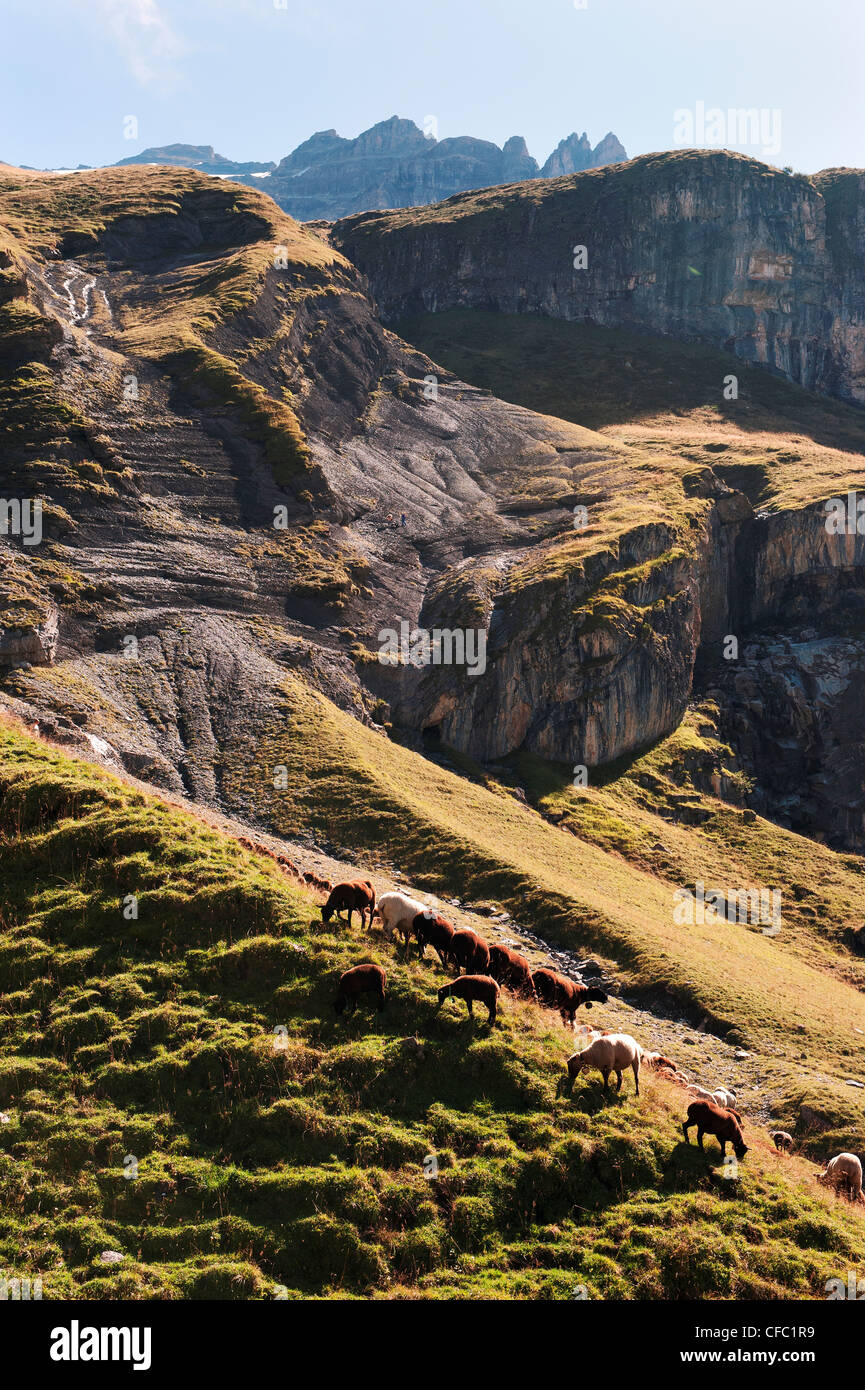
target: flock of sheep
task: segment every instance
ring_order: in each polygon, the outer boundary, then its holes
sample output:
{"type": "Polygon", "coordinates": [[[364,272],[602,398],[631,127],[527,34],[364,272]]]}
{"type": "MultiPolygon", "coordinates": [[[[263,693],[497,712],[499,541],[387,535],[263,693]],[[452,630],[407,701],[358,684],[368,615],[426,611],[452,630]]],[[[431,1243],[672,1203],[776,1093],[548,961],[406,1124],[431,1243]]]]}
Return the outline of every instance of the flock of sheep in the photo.
{"type": "MultiPolygon", "coordinates": [[[[705,1133],[717,1138],[724,1158],[728,1141],[739,1161],[747,1154],[735,1093],[723,1087],[711,1092],[691,1083],[670,1058],[645,1050],[630,1034],[575,1026],[576,1009],[607,1002],[608,996],[598,988],[583,985],[547,968],[533,970],[526,957],[503,945],[489,943],[474,930],[457,928],[431,908],[400,891],[386,892],[378,901],[370,880],[343,882],[331,887],[321,913],[324,923],[346,911],[350,927],[353,913],[358,911],[362,928],[379,915],[386,940],[401,935],[406,951],[414,937],[422,959],[430,945],[445,968],[455,968],[458,973],[438,990],[438,1008],[449,998],[463,998],[472,1017],[475,1001],[487,1008],[489,1025],[494,1026],[502,987],[559,1012],[564,1023],[583,1035],[585,1045],[568,1059],[566,1075],[560,1082],[558,1094],[571,1094],[576,1077],[586,1069],[600,1070],[606,1091],[611,1073],[615,1072],[620,1093],[625,1071],[632,1070],[638,1096],[641,1066],[646,1066],[693,1094],[683,1126],[685,1141],[690,1143],[690,1129],[697,1128],[697,1143],[702,1151],[705,1133]]],[[[380,1010],[386,1005],[386,973],[381,966],[366,963],[349,969],[341,975],[334,1006],[338,1015],[353,1007],[359,995],[372,995],[380,1010]]],[[[843,1153],[831,1158],[817,1180],[856,1201],[863,1201],[861,1160],[854,1154],[843,1153]]],[[[777,1150],[789,1153],[793,1147],[793,1137],[785,1131],[769,1131],[777,1150]]]]}

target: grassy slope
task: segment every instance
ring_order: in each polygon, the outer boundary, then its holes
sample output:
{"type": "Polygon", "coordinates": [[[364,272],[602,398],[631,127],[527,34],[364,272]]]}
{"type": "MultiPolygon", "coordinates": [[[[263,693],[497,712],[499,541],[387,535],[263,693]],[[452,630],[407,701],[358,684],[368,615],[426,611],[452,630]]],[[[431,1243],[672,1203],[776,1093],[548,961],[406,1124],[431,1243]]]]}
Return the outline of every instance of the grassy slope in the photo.
{"type": "MultiPolygon", "coordinates": [[[[198,220],[204,244],[174,263],[170,250],[154,263],[119,272],[115,285],[116,346],[132,356],[155,362],[193,393],[236,410],[249,436],[262,443],[278,483],[305,477],[318,481],[297,417],[287,401],[275,399],[206,341],[216,328],[252,305],[261,293],[279,247],[286,281],[298,284],[297,303],[346,268],[345,260],[254,190],[222,183],[187,170],[126,168],[98,170],[36,181],[0,170],[0,248],[20,266],[26,259],[98,253],[105,232],[128,238],[140,259],[147,254],[147,238],[136,241],[149,220],[155,237],[179,238],[176,251],[188,253],[196,238],[183,242],[184,226],[198,220]]],[[[11,312],[9,304],[0,311],[0,352],[11,312]]],[[[3,405],[0,401],[0,431],[4,428],[3,405]]],[[[14,396],[15,379],[5,389],[14,396]]]]}
{"type": "Polygon", "coordinates": [[[469,309],[415,317],[397,325],[400,334],[463,379],[514,403],[586,426],[635,448],[670,480],[711,465],[727,483],[746,492],[755,504],[771,509],[805,504],[865,484],[865,414],[832,398],[815,395],[732,356],[698,345],[528,315],[508,316],[469,309]],[[730,372],[739,378],[739,399],[723,400],[723,381],[730,372]]]}
{"type": "MultiPolygon", "coordinates": [[[[524,924],[550,939],[613,956],[632,986],[650,993],[666,988],[721,1029],[734,1027],[765,1060],[770,1089],[787,1096],[818,1094],[834,1133],[859,1148],[865,1141],[861,1099],[844,1082],[865,1072],[865,973],[824,922],[859,921],[865,913],[865,884],[857,863],[762,820],[749,824],[724,802],[707,800],[715,815],[701,830],[671,827],[663,817],[664,789],[650,796],[636,783],[603,806],[588,794],[602,829],[578,828],[576,836],[554,826],[475,769],[474,780],[459,777],[382,738],[292,681],[287,687],[284,728],[261,748],[256,768],[236,767],[237,791],[258,804],[264,817],[289,836],[308,828],[338,845],[352,846],[366,863],[396,864],[431,891],[501,902],[524,924]],[[791,880],[814,892],[802,911],[792,910],[779,937],[770,938],[744,924],[677,926],[673,922],[674,890],[697,877],[742,889],[762,884],[781,885],[786,911],[791,880]],[[288,790],[273,790],[273,768],[287,766],[288,790]],[[652,846],[673,839],[676,852],[658,853],[652,846]],[[616,840],[616,823],[630,826],[630,835],[616,840]],[[642,793],[649,809],[641,809],[636,793],[642,793]]],[[[557,791],[563,787],[563,769],[547,769],[557,791]]],[[[676,735],[666,745],[667,759],[677,760],[676,735]]]]}
{"type": "Polygon", "coordinates": [[[780,1160],[758,1132],[737,1180],[680,1143],[680,1095],[650,1078],[643,1098],[602,1102],[595,1079],[577,1086],[575,1103],[553,1097],[568,1042],[549,1015],[509,1001],[494,1036],[454,1014],[432,1015],[436,968],[398,962],[380,943],[311,921],[311,904],[275,868],[182,812],[4,726],[0,769],[0,913],[0,1102],[10,1121],[0,1127],[0,1265],[17,1277],[42,1275],[46,1297],[273,1297],[274,1285],[312,1295],[569,1297],[580,1283],[592,1297],[767,1297],[821,1293],[826,1279],[865,1261],[863,1217],[821,1192],[805,1159],[780,1160]],[[391,1006],[385,1016],[336,1023],[330,1009],[335,974],[358,959],[381,959],[390,971],[391,1006]],[[138,920],[125,921],[120,899],[138,894],[138,920]],[[125,1253],[120,1267],[101,1265],[103,1248],[125,1253]],[[422,1164],[435,1152],[440,1176],[427,1181],[422,1164]],[[137,1180],[122,1176],[128,1154],[140,1161],[137,1180]],[[275,1051],[270,1031],[281,1023],[288,1045],[275,1051]]]}

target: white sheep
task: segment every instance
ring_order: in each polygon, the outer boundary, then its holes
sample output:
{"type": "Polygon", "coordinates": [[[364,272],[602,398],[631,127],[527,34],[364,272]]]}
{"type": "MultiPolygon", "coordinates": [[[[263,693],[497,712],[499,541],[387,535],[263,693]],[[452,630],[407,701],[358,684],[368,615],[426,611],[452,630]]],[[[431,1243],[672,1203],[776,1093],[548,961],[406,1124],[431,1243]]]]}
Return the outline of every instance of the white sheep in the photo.
{"type": "Polygon", "coordinates": [[[707,1101],[716,1104],[715,1097],[712,1093],[698,1085],[692,1083],[686,1087],[687,1091],[699,1099],[707,1101]]]}
{"type": "Polygon", "coordinates": [[[394,891],[383,894],[379,899],[377,909],[381,917],[383,934],[387,939],[392,939],[396,931],[401,932],[408,946],[414,918],[420,913],[429,912],[428,906],[401,892],[394,891]]]}
{"type": "Polygon", "coordinates": [[[735,1109],[736,1105],[736,1094],[730,1090],[723,1088],[719,1088],[711,1093],[711,1099],[725,1108],[731,1109],[735,1109]]]}
{"type": "Polygon", "coordinates": [[[613,1033],[596,1038],[588,1047],[572,1055],[567,1062],[568,1076],[560,1082],[559,1094],[563,1088],[570,1095],[574,1081],[581,1070],[591,1067],[601,1071],[606,1091],[611,1070],[617,1074],[617,1094],[621,1089],[624,1069],[631,1067],[634,1073],[636,1094],[639,1095],[639,1074],[642,1057],[642,1048],[629,1034],[613,1033]]]}
{"type": "Polygon", "coordinates": [[[833,1187],[836,1193],[846,1188],[852,1201],[863,1201],[862,1186],[862,1165],[858,1156],[845,1152],[834,1157],[827,1163],[826,1168],[816,1177],[819,1183],[833,1187]]]}

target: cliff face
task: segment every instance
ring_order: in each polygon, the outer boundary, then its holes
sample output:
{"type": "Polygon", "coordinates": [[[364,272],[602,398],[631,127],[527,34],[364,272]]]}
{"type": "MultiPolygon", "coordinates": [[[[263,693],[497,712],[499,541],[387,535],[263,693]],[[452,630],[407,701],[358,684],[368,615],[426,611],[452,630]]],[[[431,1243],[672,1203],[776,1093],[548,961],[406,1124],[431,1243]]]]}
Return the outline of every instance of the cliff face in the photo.
{"type": "Polygon", "coordinates": [[[383,319],[392,321],[415,313],[467,307],[536,314],[703,341],[776,371],[809,388],[865,403],[865,175],[855,171],[827,171],[813,179],[790,175],[733,153],[690,151],[638,159],[571,177],[453,199],[434,209],[368,214],[339,222],[333,240],[366,275],[383,319]]]}
{"type": "MultiPolygon", "coordinates": [[[[519,585],[493,581],[485,594],[488,636],[486,672],[460,681],[447,668],[406,675],[391,702],[397,722],[434,733],[444,742],[484,762],[521,750],[589,770],[643,748],[677,727],[695,693],[715,700],[734,764],[752,779],[747,804],[783,824],[839,846],[865,850],[865,732],[860,695],[865,663],[865,536],[827,536],[822,506],[759,517],[743,494],[721,489],[704,514],[690,551],[666,525],[643,526],[622,536],[616,546],[567,573],[519,585]],[[739,645],[728,658],[723,645],[730,634],[739,645]]],[[[421,613],[421,626],[443,625],[452,613],[432,589],[421,613]]]]}

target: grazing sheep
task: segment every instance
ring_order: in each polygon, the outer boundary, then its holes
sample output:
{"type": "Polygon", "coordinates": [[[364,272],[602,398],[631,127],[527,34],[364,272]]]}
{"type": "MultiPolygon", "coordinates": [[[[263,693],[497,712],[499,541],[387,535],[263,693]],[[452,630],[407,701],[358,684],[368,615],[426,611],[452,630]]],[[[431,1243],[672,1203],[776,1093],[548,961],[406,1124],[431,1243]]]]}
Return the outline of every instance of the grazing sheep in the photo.
{"type": "Polygon", "coordinates": [[[393,891],[382,895],[378,904],[378,912],[381,918],[383,934],[390,941],[396,932],[401,934],[407,948],[409,943],[413,923],[418,915],[428,910],[424,904],[401,892],[393,891]]]}
{"type": "Polygon", "coordinates": [[[633,1070],[636,1094],[639,1095],[639,1076],[642,1054],[641,1046],[629,1035],[621,1033],[612,1033],[597,1038],[586,1048],[572,1055],[567,1062],[567,1076],[559,1083],[559,1095],[563,1090],[570,1095],[577,1075],[583,1070],[590,1067],[598,1070],[603,1074],[605,1092],[607,1090],[610,1073],[615,1070],[617,1077],[617,1095],[621,1090],[624,1070],[629,1067],[633,1070]]]}
{"type": "Polygon", "coordinates": [[[329,922],[334,913],[339,917],[343,911],[348,911],[348,924],[350,928],[353,911],[359,911],[361,927],[365,924],[364,919],[367,911],[369,915],[369,925],[371,925],[376,903],[375,889],[370,881],[339,882],[331,891],[326,902],[321,908],[322,921],[329,922]]]}
{"type": "Polygon", "coordinates": [[[440,915],[428,909],[416,915],[413,921],[413,932],[419,944],[420,958],[424,958],[426,946],[431,944],[436,951],[443,966],[447,967],[451,954],[451,945],[455,930],[452,924],[440,915]]]}
{"type": "Polygon", "coordinates": [[[680,1072],[676,1063],[657,1052],[643,1052],[643,1065],[648,1067],[653,1070],[670,1072],[677,1076],[685,1076],[680,1072]]]}
{"type": "Polygon", "coordinates": [[[471,959],[471,973],[476,975],[489,976],[490,956],[490,948],[486,939],[478,934],[476,947],[471,959]]]}
{"type": "Polygon", "coordinates": [[[696,1084],[691,1083],[687,1087],[688,1092],[692,1094],[699,1099],[713,1104],[717,1104],[713,1093],[696,1084]]]}
{"type": "Polygon", "coordinates": [[[675,1062],[657,1052],[643,1052],[643,1065],[657,1072],[666,1080],[686,1088],[690,1085],[687,1075],[680,1070],[675,1062]]]}
{"type": "Polygon", "coordinates": [[[386,973],[382,967],[372,964],[363,964],[345,971],[340,978],[334,1007],[337,1014],[341,1015],[348,1006],[352,1011],[358,995],[365,993],[373,994],[376,998],[378,1011],[385,1008],[386,973]]]}
{"type": "Polygon", "coordinates": [[[464,967],[467,974],[485,974],[489,967],[489,946],[486,940],[471,929],[457,929],[452,939],[450,951],[451,960],[458,972],[464,967]]]}
{"type": "Polygon", "coordinates": [[[698,1144],[702,1151],[704,1133],[710,1133],[718,1139],[721,1148],[722,1158],[726,1155],[726,1142],[730,1142],[738,1159],[742,1160],[748,1150],[744,1142],[739,1118],[731,1111],[716,1104],[712,1101],[698,1100],[688,1106],[687,1119],[682,1123],[686,1143],[689,1143],[689,1129],[696,1125],[698,1144]]]}
{"type": "Polygon", "coordinates": [[[793,1138],[787,1131],[771,1131],[770,1136],[774,1143],[777,1150],[789,1153],[793,1147],[793,1138]]]}
{"type": "Polygon", "coordinates": [[[306,885],[315,889],[328,895],[332,892],[334,886],[330,880],[318,876],[315,872],[309,871],[303,873],[303,880],[306,885]]]}
{"type": "Polygon", "coordinates": [[[836,1194],[846,1191],[851,1201],[863,1201],[862,1184],[862,1165],[858,1156],[845,1152],[834,1157],[827,1163],[826,1168],[816,1177],[819,1183],[833,1187],[836,1194]]]}
{"type": "Polygon", "coordinates": [[[500,991],[498,983],[488,976],[468,974],[459,977],[442,986],[438,991],[439,1010],[447,998],[453,997],[466,999],[469,1015],[473,1017],[473,1002],[478,1001],[487,1007],[489,1015],[488,1021],[491,1027],[495,1025],[497,1008],[500,991]]]}
{"type": "Polygon", "coordinates": [[[559,1010],[563,1023],[574,1025],[576,1011],[583,1003],[589,1010],[593,1002],[604,1003],[608,1002],[608,996],[600,989],[579,984],[547,968],[542,968],[533,972],[532,981],[538,1001],[551,1008],[555,1008],[559,1010]]]}
{"type": "Polygon", "coordinates": [[[496,943],[489,950],[489,974],[501,984],[505,985],[515,993],[523,993],[535,998],[531,967],[527,959],[522,955],[512,949],[496,943]]]}
{"type": "Polygon", "coordinates": [[[736,1105],[736,1097],[735,1093],[725,1088],[719,1088],[711,1093],[711,1098],[719,1104],[729,1109],[734,1109],[736,1105]]]}

